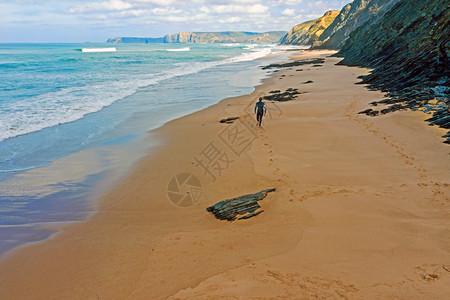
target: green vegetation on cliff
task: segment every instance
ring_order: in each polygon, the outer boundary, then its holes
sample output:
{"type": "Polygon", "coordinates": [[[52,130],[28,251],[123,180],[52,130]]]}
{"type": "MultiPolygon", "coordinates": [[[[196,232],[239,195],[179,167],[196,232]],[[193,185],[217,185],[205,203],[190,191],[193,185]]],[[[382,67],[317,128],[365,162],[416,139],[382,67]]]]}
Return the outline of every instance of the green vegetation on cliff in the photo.
{"type": "Polygon", "coordinates": [[[274,31],[261,33],[251,32],[230,31],[226,32],[182,32],[175,34],[169,34],[159,38],[148,38],[126,37],[119,37],[111,38],[106,41],[109,43],[264,43],[268,44],[272,43],[276,43],[287,33],[284,31],[274,31]]]}
{"type": "Polygon", "coordinates": [[[114,38],[109,38],[107,41],[107,43],[162,43],[164,42],[164,38],[149,38],[129,37],[116,37],[114,38]]]}
{"type": "Polygon", "coordinates": [[[345,6],[344,6],[340,13],[328,27],[324,31],[317,41],[313,41],[312,48],[340,49],[344,44],[350,33],[358,27],[367,22],[372,22],[383,15],[391,6],[399,0],[355,0],[345,6]]]}
{"type": "Polygon", "coordinates": [[[164,43],[277,43],[280,39],[286,32],[284,31],[276,31],[261,33],[250,32],[232,31],[226,32],[182,32],[175,34],[166,35],[164,38],[164,43]]]}
{"type": "Polygon", "coordinates": [[[334,20],[338,15],[340,11],[328,11],[321,17],[317,19],[310,21],[305,22],[295,26],[280,40],[280,44],[306,45],[311,45],[314,41],[318,40],[321,35],[324,31],[334,20]]]}

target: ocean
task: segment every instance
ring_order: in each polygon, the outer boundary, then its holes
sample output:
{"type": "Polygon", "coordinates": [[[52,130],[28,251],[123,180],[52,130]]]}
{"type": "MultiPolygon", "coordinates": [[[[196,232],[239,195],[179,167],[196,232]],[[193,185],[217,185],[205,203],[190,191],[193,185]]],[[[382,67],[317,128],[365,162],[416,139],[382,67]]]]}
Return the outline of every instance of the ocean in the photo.
{"type": "Polygon", "coordinates": [[[0,256],[19,245],[44,240],[58,230],[59,226],[84,220],[91,213],[96,211],[91,200],[102,191],[98,187],[118,179],[126,173],[137,159],[151,152],[151,148],[161,142],[152,138],[150,130],[158,127],[171,120],[205,108],[225,98],[251,93],[254,86],[270,74],[260,66],[284,60],[288,57],[285,47],[273,45],[222,44],[87,44],[0,44],[0,256]]]}

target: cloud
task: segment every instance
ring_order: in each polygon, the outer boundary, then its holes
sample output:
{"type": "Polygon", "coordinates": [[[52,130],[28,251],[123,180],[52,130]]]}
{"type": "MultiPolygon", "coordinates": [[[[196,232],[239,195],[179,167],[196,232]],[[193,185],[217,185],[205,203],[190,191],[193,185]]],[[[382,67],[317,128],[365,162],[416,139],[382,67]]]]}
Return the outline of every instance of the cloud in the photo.
{"type": "Polygon", "coordinates": [[[295,16],[296,12],[296,10],[294,9],[286,9],[280,13],[283,15],[288,16],[295,16]]]}
{"type": "Polygon", "coordinates": [[[237,5],[231,4],[233,5],[214,5],[210,7],[208,7],[204,6],[200,8],[201,11],[205,13],[216,13],[220,14],[231,13],[238,13],[261,14],[266,13],[269,11],[269,7],[266,6],[261,4],[247,5],[237,5]]]}
{"type": "Polygon", "coordinates": [[[159,6],[167,6],[172,4],[176,1],[174,0],[130,0],[130,2],[135,3],[139,5],[140,4],[151,4],[159,6]]]}
{"type": "Polygon", "coordinates": [[[116,18],[120,18],[139,17],[148,15],[152,15],[150,10],[138,9],[135,10],[129,10],[117,12],[110,14],[111,17],[116,18]]]}
{"type": "MultiPolygon", "coordinates": [[[[22,24],[29,22],[33,28],[52,28],[48,33],[48,37],[63,37],[63,41],[75,41],[75,38],[68,37],[64,40],[65,36],[61,34],[63,28],[69,28],[76,31],[78,36],[86,36],[83,40],[89,40],[91,36],[108,36],[120,33],[124,35],[145,36],[159,36],[167,33],[181,31],[218,31],[239,30],[254,31],[289,30],[295,25],[318,17],[330,9],[339,9],[350,0],[200,0],[53,0],[0,0],[2,22],[3,28],[13,28],[13,24],[22,24]],[[101,26],[94,32],[87,29],[101,26]]],[[[11,39],[23,41],[36,39],[27,30],[23,30],[17,39],[11,39]]],[[[0,42],[6,41],[0,35],[0,42]]]]}
{"type": "Polygon", "coordinates": [[[260,3],[263,1],[259,0],[230,0],[232,1],[228,1],[226,2],[242,3],[260,3]]]}
{"type": "Polygon", "coordinates": [[[291,6],[300,4],[304,1],[302,0],[280,0],[276,1],[277,3],[277,5],[281,6],[286,5],[291,6]]]}
{"type": "Polygon", "coordinates": [[[155,8],[151,10],[152,13],[156,15],[167,15],[178,14],[182,12],[182,10],[173,8],[155,8]]]}
{"type": "Polygon", "coordinates": [[[219,23],[238,23],[242,21],[242,18],[238,17],[231,17],[229,18],[221,19],[220,18],[219,23]]]}
{"type": "Polygon", "coordinates": [[[207,15],[203,14],[199,14],[195,15],[191,15],[177,16],[170,15],[162,17],[161,20],[165,20],[171,22],[181,23],[188,22],[200,22],[204,23],[211,22],[211,18],[207,15]]]}
{"type": "Polygon", "coordinates": [[[35,4],[39,3],[40,4],[45,2],[48,0],[17,0],[13,1],[13,2],[21,4],[21,3],[28,4],[35,4]]]}
{"type": "Polygon", "coordinates": [[[128,2],[127,2],[119,0],[108,0],[110,1],[99,2],[101,3],[96,2],[86,3],[70,9],[67,11],[70,13],[85,13],[103,11],[118,11],[128,9],[134,7],[128,2]]]}
{"type": "Polygon", "coordinates": [[[79,5],[68,10],[69,13],[76,13],[80,14],[85,13],[101,12],[112,11],[122,11],[133,8],[146,8],[154,6],[152,5],[163,6],[167,6],[175,2],[173,0],[109,0],[101,2],[90,2],[83,4],[79,5]]]}

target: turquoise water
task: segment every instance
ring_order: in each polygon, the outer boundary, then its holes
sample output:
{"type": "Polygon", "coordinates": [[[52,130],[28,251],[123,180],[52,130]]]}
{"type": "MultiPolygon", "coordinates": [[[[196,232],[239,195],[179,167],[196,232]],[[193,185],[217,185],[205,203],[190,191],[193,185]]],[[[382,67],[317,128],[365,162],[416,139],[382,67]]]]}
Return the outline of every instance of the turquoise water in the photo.
{"type": "MultiPolygon", "coordinates": [[[[264,47],[250,48],[244,45],[227,46],[207,45],[197,45],[189,47],[162,44],[152,45],[124,45],[116,46],[117,52],[101,53],[90,53],[80,52],[82,48],[102,48],[106,45],[0,45],[0,180],[15,172],[46,164],[46,160],[34,151],[43,149],[35,143],[43,138],[51,140],[43,147],[46,149],[64,144],[68,151],[63,153],[75,151],[78,146],[85,147],[99,142],[97,138],[114,127],[142,107],[127,107],[127,111],[122,111],[117,115],[104,113],[96,118],[90,117],[74,126],[58,126],[82,119],[88,115],[100,111],[118,101],[128,98],[143,89],[159,85],[172,79],[193,75],[205,70],[224,65],[252,60],[270,52],[272,48],[264,47]],[[35,135],[19,143],[11,138],[44,130],[39,137],[35,135]],[[32,154],[35,164],[31,164],[26,158],[32,154]]],[[[155,95],[139,106],[147,107],[193,100],[188,98],[174,98],[164,94],[155,95]]],[[[177,89],[183,89],[188,93],[191,87],[179,85],[177,89]]]]}
{"type": "Polygon", "coordinates": [[[53,231],[44,228],[50,224],[64,223],[82,220],[91,211],[87,201],[98,182],[113,172],[113,167],[118,164],[116,154],[125,152],[129,157],[120,164],[129,165],[142,154],[142,143],[148,131],[178,117],[197,111],[215,103],[224,98],[250,93],[261,78],[267,75],[259,66],[283,59],[279,56],[268,60],[255,60],[284,49],[272,45],[211,44],[207,45],[147,44],[27,44],[0,44],[0,254],[26,242],[35,241],[48,237],[53,231]],[[99,49],[114,46],[117,52],[82,52],[82,48],[99,49]],[[71,158],[69,162],[59,163],[61,158],[71,158]]]}

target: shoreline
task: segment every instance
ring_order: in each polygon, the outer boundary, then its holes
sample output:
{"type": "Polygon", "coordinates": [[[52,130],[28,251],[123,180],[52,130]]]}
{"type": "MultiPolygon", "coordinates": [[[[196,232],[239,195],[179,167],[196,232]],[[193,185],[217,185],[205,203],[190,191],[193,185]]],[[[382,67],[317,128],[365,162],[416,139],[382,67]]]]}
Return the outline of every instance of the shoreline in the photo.
{"type": "MultiPolygon", "coordinates": [[[[222,100],[214,95],[210,95],[211,101],[203,103],[200,107],[194,106],[184,110],[185,104],[181,104],[182,109],[166,116],[170,111],[170,105],[157,109],[158,114],[150,122],[138,116],[135,120],[125,123],[125,128],[134,128],[133,132],[128,129],[118,129],[109,137],[105,137],[105,143],[89,147],[54,160],[41,167],[31,169],[13,176],[0,182],[1,195],[7,202],[22,198],[35,199],[32,203],[47,203],[42,206],[45,211],[41,212],[41,217],[35,222],[25,223],[19,227],[15,224],[9,229],[4,229],[0,234],[11,241],[0,246],[0,257],[18,248],[47,240],[60,229],[52,224],[60,224],[76,222],[82,222],[90,217],[96,210],[96,199],[112,187],[132,170],[139,159],[149,154],[159,142],[151,138],[151,132],[171,121],[213,105],[222,100]],[[46,211],[58,210],[56,216],[46,215],[46,211]],[[72,195],[69,201],[59,201],[60,198],[68,199],[68,194],[72,195]],[[26,230],[24,226],[30,226],[32,230],[26,230]],[[15,231],[11,236],[7,236],[11,230],[15,231]],[[67,216],[59,219],[58,214],[67,216]]],[[[227,74],[226,81],[230,81],[227,95],[242,94],[255,89],[253,86],[269,75],[258,67],[253,67],[257,63],[243,61],[237,63],[236,74],[232,75],[227,74]],[[243,68],[250,63],[252,67],[243,68]],[[248,77],[242,81],[243,75],[248,77]]],[[[284,52],[277,52],[256,60],[265,59],[270,62],[277,61],[288,55],[284,52]]],[[[19,214],[17,218],[23,217],[19,214]]]]}
{"type": "Polygon", "coordinates": [[[32,245],[15,251],[2,259],[0,265],[9,272],[0,274],[0,294],[4,298],[117,298],[165,298],[173,295],[173,299],[239,295],[279,297],[298,295],[328,297],[346,296],[356,298],[391,296],[415,298],[417,292],[440,299],[449,293],[450,275],[441,267],[448,255],[442,235],[448,227],[449,163],[448,150],[439,139],[440,129],[427,127],[417,112],[401,112],[372,119],[357,115],[358,109],[384,95],[356,85],[358,75],[368,73],[365,69],[334,66],[337,58],[329,58],[330,51],[306,51],[292,56],[301,57],[326,57],[325,65],[315,68],[309,65],[277,72],[257,86],[252,94],[226,99],[205,109],[172,121],[152,132],[164,141],[151,155],[140,160],[130,174],[98,200],[100,211],[87,221],[65,228],[48,242],[32,245]],[[222,200],[272,187],[278,189],[261,202],[264,213],[247,220],[230,223],[216,220],[204,208],[222,200]],[[214,178],[195,163],[209,145],[220,145],[231,132],[226,130],[243,123],[248,130],[246,137],[252,141],[251,147],[233,150],[223,143],[220,149],[229,156],[221,161],[229,164],[214,178]],[[172,177],[183,172],[195,174],[202,184],[202,195],[198,202],[187,208],[175,207],[167,197],[167,186],[172,177]],[[297,100],[267,106],[272,114],[266,117],[262,129],[253,127],[252,113],[247,114],[258,97],[274,90],[284,90],[297,87],[302,93],[297,100]],[[241,121],[231,124],[220,124],[218,120],[240,115],[241,121]]]}

